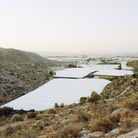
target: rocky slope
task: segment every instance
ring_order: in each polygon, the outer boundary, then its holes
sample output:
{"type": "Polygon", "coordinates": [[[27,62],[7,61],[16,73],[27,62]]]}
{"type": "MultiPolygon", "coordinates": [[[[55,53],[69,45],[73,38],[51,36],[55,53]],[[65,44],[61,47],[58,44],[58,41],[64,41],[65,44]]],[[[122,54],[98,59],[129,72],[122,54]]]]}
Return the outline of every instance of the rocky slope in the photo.
{"type": "MultiPolygon", "coordinates": [[[[130,138],[138,136],[138,88],[137,90],[138,84],[138,78],[137,74],[130,76],[125,76],[117,79],[113,81],[108,85],[105,88],[101,97],[103,97],[98,102],[94,103],[75,104],[69,105],[63,106],[65,105],[56,106],[56,108],[50,109],[43,111],[36,111],[38,112],[32,111],[26,112],[22,110],[16,111],[12,109],[8,108],[4,108],[0,109],[0,137],[7,138],[130,138]],[[110,89],[110,94],[109,92],[110,89]]],[[[136,64],[134,69],[138,67],[138,64],[136,64]]]]}
{"type": "Polygon", "coordinates": [[[137,74],[138,76],[138,60],[134,60],[132,61],[127,63],[129,67],[130,66],[135,70],[133,70],[135,74],[137,74]]]}
{"type": "Polygon", "coordinates": [[[35,89],[48,81],[53,72],[52,71],[53,68],[55,67],[62,66],[62,63],[56,61],[50,61],[34,53],[28,52],[12,49],[8,49],[0,48],[0,104],[3,104],[26,93],[31,91],[35,89]]]}
{"type": "Polygon", "coordinates": [[[128,92],[133,93],[138,92],[138,61],[136,60],[128,63],[129,65],[129,66],[133,67],[133,70],[134,74],[132,75],[126,75],[122,77],[120,77],[114,80],[105,87],[102,93],[102,95],[106,98],[114,98],[119,96],[117,95],[123,95],[123,94],[128,92]]]}

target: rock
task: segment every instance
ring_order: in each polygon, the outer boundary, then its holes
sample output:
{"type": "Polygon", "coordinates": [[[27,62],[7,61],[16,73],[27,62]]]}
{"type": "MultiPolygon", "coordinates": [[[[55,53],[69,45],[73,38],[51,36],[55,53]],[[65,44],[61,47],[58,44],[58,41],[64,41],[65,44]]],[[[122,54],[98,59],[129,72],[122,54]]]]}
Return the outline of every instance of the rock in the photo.
{"type": "Polygon", "coordinates": [[[89,133],[89,131],[85,128],[83,128],[81,132],[79,133],[82,137],[83,136],[89,133]]]}
{"type": "Polygon", "coordinates": [[[110,131],[110,132],[105,135],[105,136],[110,137],[108,136],[113,136],[113,135],[121,133],[120,132],[120,128],[116,128],[110,131]]]}
{"type": "Polygon", "coordinates": [[[135,130],[134,130],[128,133],[118,136],[117,138],[138,138],[138,129],[137,129],[135,130]]]}
{"type": "Polygon", "coordinates": [[[123,112],[125,111],[129,111],[128,110],[127,108],[122,108],[114,110],[111,114],[111,116],[117,116],[123,112]]]}
{"type": "Polygon", "coordinates": [[[92,137],[96,138],[104,136],[104,133],[102,132],[99,131],[95,132],[83,135],[81,138],[94,138],[92,137]]]}
{"type": "Polygon", "coordinates": [[[55,114],[55,117],[59,117],[59,114],[55,114]]]}

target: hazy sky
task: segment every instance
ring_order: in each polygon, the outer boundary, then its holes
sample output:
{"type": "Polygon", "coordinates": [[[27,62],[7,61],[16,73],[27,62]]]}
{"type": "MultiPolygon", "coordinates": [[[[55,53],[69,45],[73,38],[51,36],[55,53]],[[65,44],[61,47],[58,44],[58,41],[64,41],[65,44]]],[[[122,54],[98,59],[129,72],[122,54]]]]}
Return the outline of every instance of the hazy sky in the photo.
{"type": "Polygon", "coordinates": [[[64,52],[82,52],[105,51],[111,51],[138,52],[138,0],[0,0],[0,47],[7,48],[13,48],[30,51],[41,51],[64,52]]]}

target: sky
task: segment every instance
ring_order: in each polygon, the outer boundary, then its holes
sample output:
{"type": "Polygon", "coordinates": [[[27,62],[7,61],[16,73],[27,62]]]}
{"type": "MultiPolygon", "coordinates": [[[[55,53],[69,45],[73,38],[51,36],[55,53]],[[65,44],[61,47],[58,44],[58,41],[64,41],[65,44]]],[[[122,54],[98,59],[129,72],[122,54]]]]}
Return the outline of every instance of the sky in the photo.
{"type": "Polygon", "coordinates": [[[35,51],[58,52],[71,52],[75,53],[90,52],[99,52],[97,51],[106,52],[138,52],[138,0],[0,0],[0,47],[7,48],[13,48],[28,51],[35,51]]]}

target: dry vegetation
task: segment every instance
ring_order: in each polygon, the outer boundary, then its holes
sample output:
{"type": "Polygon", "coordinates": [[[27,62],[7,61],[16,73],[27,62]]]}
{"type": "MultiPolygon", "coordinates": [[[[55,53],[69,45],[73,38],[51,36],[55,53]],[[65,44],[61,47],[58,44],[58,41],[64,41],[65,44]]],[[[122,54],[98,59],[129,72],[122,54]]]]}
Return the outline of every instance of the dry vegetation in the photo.
{"type": "Polygon", "coordinates": [[[64,64],[58,62],[50,61],[34,53],[27,52],[11,49],[6,49],[0,48],[0,74],[1,72],[0,81],[0,105],[1,105],[10,101],[33,90],[47,82],[53,74],[52,70],[56,67],[60,67],[64,64]]]}
{"type": "MultiPolygon", "coordinates": [[[[0,137],[5,138],[76,138],[88,135],[96,133],[100,134],[99,138],[100,137],[104,138],[110,137],[115,138],[121,134],[131,131],[138,127],[138,80],[136,72],[135,75],[129,76],[125,76],[115,80],[106,87],[98,100],[99,101],[90,100],[91,96],[88,98],[89,104],[87,101],[86,103],[82,101],[82,103],[63,106],[59,106],[55,105],[56,108],[49,109],[44,111],[24,111],[22,110],[16,111],[10,108],[0,109],[0,137]],[[115,128],[119,129],[119,132],[109,136],[111,130],[117,129],[115,128]],[[123,91],[124,93],[120,95],[123,91]],[[109,99],[106,98],[113,98],[109,99]]],[[[136,64],[134,69],[138,68],[138,64],[136,64]]],[[[86,98],[81,99],[86,101],[86,98]]]]}
{"type": "Polygon", "coordinates": [[[48,138],[73,138],[80,137],[85,134],[91,133],[96,131],[100,131],[104,134],[108,133],[111,130],[115,128],[121,128],[121,130],[119,134],[124,133],[130,131],[136,127],[137,127],[138,121],[138,115],[137,111],[138,103],[138,98],[135,93],[134,95],[129,95],[129,97],[125,100],[121,101],[120,97],[116,99],[112,101],[110,101],[100,100],[97,104],[93,103],[86,103],[82,105],[80,104],[74,104],[66,106],[65,105],[62,109],[61,107],[50,109],[44,111],[40,111],[34,112],[35,111],[30,111],[27,113],[23,112],[15,113],[10,114],[2,120],[2,115],[0,125],[4,127],[0,127],[1,132],[0,135],[1,137],[5,137],[16,138],[22,137],[26,138],[27,137],[38,137],[42,136],[48,138]],[[116,111],[119,109],[123,109],[124,110],[116,111]]]}
{"type": "Polygon", "coordinates": [[[135,60],[127,63],[129,67],[130,65],[133,69],[134,74],[133,75],[129,75],[123,76],[119,78],[117,78],[114,80],[109,84],[105,87],[102,93],[103,97],[108,98],[112,98],[116,97],[120,94],[122,93],[126,94],[125,93],[129,94],[130,93],[134,93],[138,92],[138,60],[135,60]]]}

